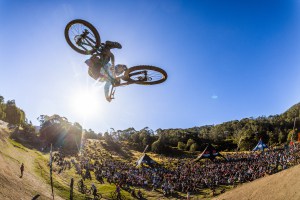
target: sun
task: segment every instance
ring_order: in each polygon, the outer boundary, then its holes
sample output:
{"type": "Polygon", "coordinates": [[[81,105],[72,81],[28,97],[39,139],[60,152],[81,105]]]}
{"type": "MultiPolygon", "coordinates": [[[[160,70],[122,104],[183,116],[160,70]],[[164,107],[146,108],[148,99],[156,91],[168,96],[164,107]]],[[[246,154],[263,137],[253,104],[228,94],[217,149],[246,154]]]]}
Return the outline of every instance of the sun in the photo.
{"type": "Polygon", "coordinates": [[[75,92],[71,100],[72,110],[78,114],[79,115],[83,115],[81,116],[86,117],[95,114],[97,109],[99,106],[98,95],[99,97],[98,91],[91,89],[86,89],[84,90],[79,90],[75,92]]]}

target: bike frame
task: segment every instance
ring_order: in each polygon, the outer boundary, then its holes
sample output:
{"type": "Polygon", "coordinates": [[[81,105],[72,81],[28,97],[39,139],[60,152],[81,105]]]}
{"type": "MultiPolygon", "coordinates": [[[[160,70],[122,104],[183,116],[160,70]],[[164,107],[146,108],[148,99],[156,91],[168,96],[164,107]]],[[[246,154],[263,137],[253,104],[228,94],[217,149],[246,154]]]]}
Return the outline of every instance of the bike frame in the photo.
{"type": "MultiPolygon", "coordinates": [[[[118,79],[114,79],[112,83],[112,87],[110,91],[109,97],[112,99],[114,99],[114,95],[115,91],[114,88],[122,86],[130,85],[131,84],[135,84],[142,81],[146,81],[147,80],[146,76],[147,78],[147,71],[139,71],[141,72],[136,72],[129,75],[138,75],[143,74],[144,76],[144,78],[137,81],[134,81],[132,80],[128,77],[123,74],[122,76],[118,77],[116,78],[118,79]],[[121,80],[125,81],[126,82],[121,82],[121,80]]],[[[112,76],[111,78],[113,79],[112,76]]]]}

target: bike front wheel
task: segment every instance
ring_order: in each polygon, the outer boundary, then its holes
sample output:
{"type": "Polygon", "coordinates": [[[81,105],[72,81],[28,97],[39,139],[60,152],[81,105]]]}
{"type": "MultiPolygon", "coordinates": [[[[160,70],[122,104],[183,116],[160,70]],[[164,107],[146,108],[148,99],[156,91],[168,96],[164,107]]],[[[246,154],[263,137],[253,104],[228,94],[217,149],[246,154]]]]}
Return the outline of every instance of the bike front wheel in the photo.
{"type": "Polygon", "coordinates": [[[150,85],[159,84],[167,80],[167,73],[162,69],[154,66],[144,65],[138,65],[140,66],[135,66],[128,69],[124,74],[125,80],[135,82],[133,83],[144,85],[150,85]]]}
{"type": "Polygon", "coordinates": [[[100,46],[101,42],[100,36],[98,32],[94,26],[88,22],[84,20],[78,19],[70,21],[67,25],[66,24],[64,35],[65,33],[65,38],[70,47],[79,53],[87,55],[93,54],[100,46]]]}

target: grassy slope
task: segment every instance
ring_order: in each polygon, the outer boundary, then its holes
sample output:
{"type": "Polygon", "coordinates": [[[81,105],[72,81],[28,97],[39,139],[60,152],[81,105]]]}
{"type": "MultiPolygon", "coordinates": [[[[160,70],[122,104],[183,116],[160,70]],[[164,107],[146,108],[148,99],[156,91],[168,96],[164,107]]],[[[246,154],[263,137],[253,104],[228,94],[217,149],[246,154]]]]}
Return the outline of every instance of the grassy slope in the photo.
{"type": "MultiPolygon", "coordinates": [[[[35,173],[35,161],[40,155],[36,152],[32,150],[28,149],[12,140],[8,139],[9,135],[8,129],[2,124],[0,126],[0,186],[0,199],[32,199],[33,195],[39,194],[41,195],[40,199],[51,199],[50,186],[41,178],[35,173]],[[21,163],[24,163],[25,169],[23,178],[20,178],[20,167],[21,163]]],[[[55,199],[63,199],[59,197],[55,199]]]]}

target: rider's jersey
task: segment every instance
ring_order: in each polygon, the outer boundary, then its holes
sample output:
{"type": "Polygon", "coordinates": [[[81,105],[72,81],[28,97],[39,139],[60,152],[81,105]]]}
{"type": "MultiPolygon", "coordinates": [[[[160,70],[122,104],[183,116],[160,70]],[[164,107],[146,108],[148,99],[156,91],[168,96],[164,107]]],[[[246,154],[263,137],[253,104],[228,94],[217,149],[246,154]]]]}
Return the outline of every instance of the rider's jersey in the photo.
{"type": "Polygon", "coordinates": [[[100,75],[100,70],[101,66],[99,61],[101,60],[98,58],[91,59],[93,58],[91,58],[85,61],[85,63],[89,66],[88,73],[91,77],[97,80],[101,74],[100,75]]]}
{"type": "Polygon", "coordinates": [[[111,68],[112,65],[109,63],[108,62],[105,66],[100,69],[100,76],[99,81],[103,82],[108,81],[109,81],[109,76],[112,77],[113,77],[112,71],[111,68]]]}
{"type": "Polygon", "coordinates": [[[89,68],[88,71],[89,75],[96,80],[98,80],[102,82],[107,81],[108,77],[107,72],[111,74],[112,73],[110,69],[111,64],[110,63],[106,63],[104,66],[103,63],[101,61],[101,59],[100,59],[95,62],[88,63],[89,68]]]}
{"type": "Polygon", "coordinates": [[[101,57],[99,61],[99,64],[101,67],[107,65],[105,64],[109,63],[110,59],[110,53],[111,55],[110,49],[108,49],[104,48],[101,53],[101,55],[100,53],[101,57]]]}

